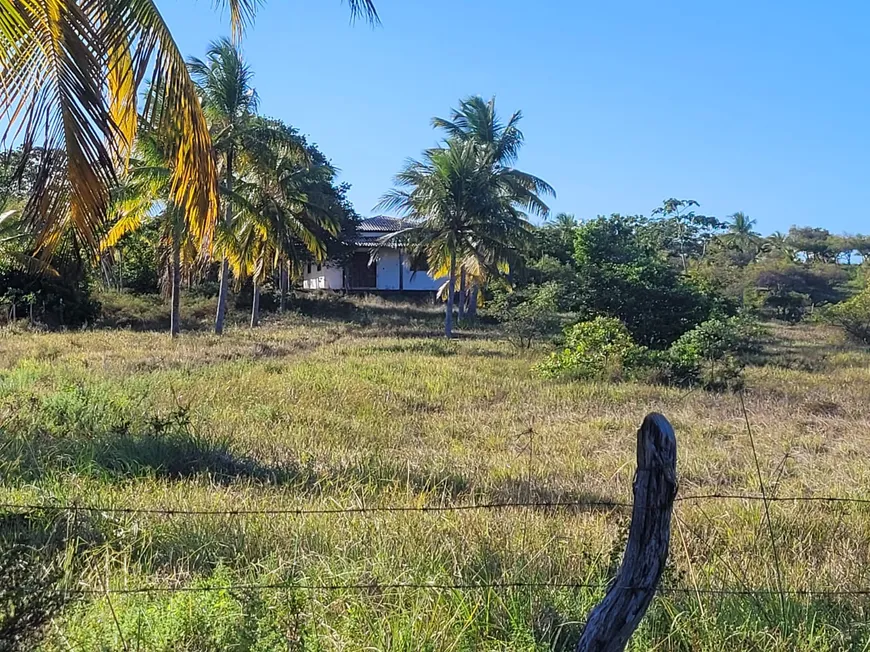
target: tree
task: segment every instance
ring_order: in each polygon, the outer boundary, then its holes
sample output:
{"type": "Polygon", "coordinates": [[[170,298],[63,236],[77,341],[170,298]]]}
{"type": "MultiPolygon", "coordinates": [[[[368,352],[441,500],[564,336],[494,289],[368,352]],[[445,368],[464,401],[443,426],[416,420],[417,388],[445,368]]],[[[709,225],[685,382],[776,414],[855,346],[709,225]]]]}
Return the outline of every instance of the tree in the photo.
{"type": "MultiPolygon", "coordinates": [[[[263,281],[273,272],[300,271],[304,262],[313,258],[320,263],[326,258],[328,240],[335,238],[347,217],[340,192],[333,184],[336,171],[315,147],[307,145],[299,136],[294,146],[280,144],[274,148],[265,148],[249,158],[248,172],[240,178],[235,194],[241,210],[233,248],[230,254],[230,264],[238,280],[250,277],[253,284],[251,327],[259,325],[260,292],[263,281]]],[[[285,129],[279,122],[274,127],[285,129]]]]}
{"type": "Polygon", "coordinates": [[[408,248],[413,258],[426,259],[434,276],[447,276],[447,304],[445,322],[445,336],[452,337],[454,299],[458,265],[466,255],[471,255],[483,266],[493,271],[532,235],[525,209],[544,214],[547,210],[528,180],[528,176],[515,170],[494,165],[489,150],[474,140],[450,138],[441,148],[426,150],[422,161],[410,160],[395,179],[398,188],[386,194],[379,205],[385,209],[397,211],[410,219],[411,226],[387,237],[385,244],[395,239],[408,248]]]}
{"type": "Polygon", "coordinates": [[[701,205],[695,200],[670,198],[663,201],[661,205],[652,211],[652,216],[656,220],[647,226],[647,237],[654,236],[659,239],[658,246],[679,259],[683,271],[687,271],[689,259],[702,257],[706,252],[708,243],[716,233],[725,226],[715,217],[697,214],[693,209],[701,205]]]}
{"type": "Polygon", "coordinates": [[[789,242],[787,235],[779,231],[776,231],[767,237],[764,247],[766,253],[771,253],[777,256],[793,260],[796,252],[789,242]]]}
{"type": "Polygon", "coordinates": [[[737,212],[729,216],[726,233],[718,237],[725,245],[735,253],[733,262],[740,266],[744,266],[755,260],[761,250],[763,241],[759,233],[753,229],[757,221],[742,212],[737,212]]]}
{"type": "Polygon", "coordinates": [[[168,148],[157,132],[140,130],[128,172],[115,192],[112,208],[113,224],[103,239],[101,246],[103,250],[115,247],[123,237],[154,221],[158,223],[161,248],[169,254],[169,279],[171,306],[170,317],[170,334],[174,339],[180,332],[180,298],[182,267],[182,251],[186,245],[196,253],[197,247],[188,239],[192,229],[187,219],[189,214],[174,202],[171,187],[173,161],[168,148]]]}
{"type": "Polygon", "coordinates": [[[825,228],[802,227],[792,226],[789,231],[787,238],[789,244],[805,261],[833,262],[837,255],[831,248],[831,233],[825,228]]]}
{"type": "Polygon", "coordinates": [[[665,348],[684,333],[708,318],[716,303],[667,260],[666,253],[655,245],[655,240],[648,237],[646,218],[613,215],[588,221],[578,228],[575,243],[575,262],[578,274],[578,308],[588,320],[599,315],[615,317],[622,321],[639,343],[654,348],[665,348]]]}
{"type": "MultiPolygon", "coordinates": [[[[219,210],[217,170],[205,115],[182,56],[153,0],[96,0],[84,3],[49,2],[4,2],[0,24],[0,111],[9,118],[11,133],[17,133],[27,156],[37,148],[51,155],[41,156],[35,186],[24,212],[28,225],[38,233],[40,246],[49,253],[59,241],[56,234],[71,229],[77,241],[96,253],[111,200],[110,193],[130,152],[140,124],[157,131],[166,142],[173,163],[170,190],[173,203],[183,209],[196,240],[209,243],[219,210]],[[151,79],[141,113],[138,106],[140,87],[147,74],[151,79]]],[[[257,3],[247,0],[227,0],[236,38],[253,15],[257,3]]],[[[348,0],[352,15],[378,20],[372,0],[348,0]]]]}
{"type": "Polygon", "coordinates": [[[215,241],[221,257],[220,282],[214,329],[216,334],[223,333],[230,279],[230,263],[226,240],[233,231],[236,206],[234,187],[236,174],[245,168],[247,158],[259,156],[264,148],[276,146],[295,147],[303,157],[305,153],[294,133],[273,121],[261,119],[256,113],[258,99],[252,84],[253,75],[236,45],[224,38],[213,42],[208,48],[205,61],[192,57],[187,64],[201,99],[203,110],[210,127],[214,148],[218,156],[218,167],[223,180],[224,203],[222,221],[215,241]]]}
{"type": "MultiPolygon", "coordinates": [[[[517,159],[525,137],[518,125],[522,118],[522,111],[515,111],[506,123],[502,123],[496,110],[494,97],[487,101],[479,96],[472,96],[460,101],[458,108],[453,109],[449,119],[433,117],[432,126],[445,132],[446,139],[477,143],[486,163],[496,170],[510,170],[510,176],[517,189],[512,190],[517,202],[538,214],[547,216],[548,208],[539,200],[540,195],[554,194],[552,188],[540,179],[512,168],[517,159]]],[[[472,293],[476,299],[471,308],[476,309],[477,289],[491,267],[501,265],[507,269],[517,260],[516,252],[509,247],[503,251],[500,260],[484,260],[473,247],[467,250],[460,265],[460,282],[459,315],[461,320],[466,299],[466,276],[474,272],[474,279],[472,293]]]]}

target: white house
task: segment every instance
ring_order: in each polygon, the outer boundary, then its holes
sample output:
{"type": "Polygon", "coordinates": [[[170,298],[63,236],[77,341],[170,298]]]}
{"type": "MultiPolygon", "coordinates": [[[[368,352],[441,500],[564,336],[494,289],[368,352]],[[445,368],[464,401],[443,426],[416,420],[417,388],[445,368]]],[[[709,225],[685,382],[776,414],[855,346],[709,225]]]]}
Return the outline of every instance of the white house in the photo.
{"type": "Polygon", "coordinates": [[[303,269],[302,288],[310,290],[326,289],[339,290],[410,291],[437,291],[444,281],[430,277],[427,267],[414,269],[401,247],[392,245],[384,246],[380,240],[386,235],[401,230],[406,224],[403,220],[391,217],[378,216],[363,220],[358,224],[357,237],[354,242],[355,250],[346,265],[328,261],[322,264],[310,263],[303,269]]]}

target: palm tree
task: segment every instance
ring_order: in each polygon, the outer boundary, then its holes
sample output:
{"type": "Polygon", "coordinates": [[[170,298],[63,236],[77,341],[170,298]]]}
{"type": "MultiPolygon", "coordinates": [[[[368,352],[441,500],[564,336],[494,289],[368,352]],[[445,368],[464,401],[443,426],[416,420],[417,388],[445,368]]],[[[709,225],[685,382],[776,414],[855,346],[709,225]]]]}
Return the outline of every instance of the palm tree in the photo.
{"type": "Polygon", "coordinates": [[[759,253],[762,240],[760,234],[753,229],[757,221],[742,212],[737,212],[730,216],[726,233],[721,236],[723,242],[733,247],[743,254],[754,258],[759,253]]]}
{"type": "MultiPolygon", "coordinates": [[[[536,214],[547,215],[549,210],[540,199],[539,195],[554,194],[553,189],[541,179],[516,170],[510,167],[516,162],[525,137],[518,125],[522,118],[522,111],[515,111],[506,123],[502,123],[496,110],[494,97],[487,101],[479,96],[472,96],[460,101],[458,108],[452,109],[450,119],[433,118],[432,126],[445,132],[448,140],[477,143],[485,162],[495,170],[508,171],[514,188],[510,192],[515,195],[515,200],[536,214]]],[[[461,320],[466,302],[466,278],[470,266],[461,264],[459,290],[459,315],[461,320]]],[[[478,270],[485,270],[493,265],[494,261],[480,260],[478,265],[471,265],[478,270]]],[[[472,293],[476,301],[478,290],[477,283],[472,283],[472,293]]],[[[471,251],[471,256],[468,260],[473,260],[475,252],[471,251]]],[[[506,265],[507,260],[496,261],[506,265]]],[[[478,282],[485,277],[477,275],[478,282]]]]}
{"type": "Polygon", "coordinates": [[[297,148],[300,152],[304,152],[295,136],[295,132],[273,121],[263,119],[256,115],[258,99],[252,85],[253,74],[243,59],[239,48],[229,40],[225,38],[214,42],[208,48],[205,61],[195,58],[189,60],[188,67],[201,99],[204,113],[211,129],[213,145],[218,157],[218,168],[223,180],[223,191],[226,198],[223,205],[223,218],[215,242],[221,255],[220,284],[214,329],[216,334],[223,333],[230,278],[230,265],[227,252],[221,241],[233,232],[236,207],[234,188],[237,171],[244,170],[248,157],[261,155],[263,149],[280,145],[297,148]]]}
{"type": "Polygon", "coordinates": [[[558,231],[573,234],[574,229],[578,227],[579,223],[575,215],[563,212],[559,212],[551,221],[547,221],[546,225],[558,231]]]}
{"type": "Polygon", "coordinates": [[[197,248],[189,238],[193,230],[187,218],[188,213],[174,202],[171,189],[172,177],[172,162],[167,145],[156,132],[140,130],[128,171],[115,191],[110,213],[114,222],[102,241],[101,249],[106,250],[115,246],[122,237],[141,228],[149,221],[155,220],[160,224],[161,248],[169,251],[170,288],[171,300],[170,333],[173,338],[180,334],[180,297],[183,250],[188,249],[188,257],[195,255],[197,248]]]}
{"type": "Polygon", "coordinates": [[[766,251],[770,251],[782,256],[792,259],[795,253],[793,248],[790,244],[787,234],[780,231],[776,231],[767,237],[765,243],[766,251]]]}
{"type": "Polygon", "coordinates": [[[531,226],[523,209],[545,214],[548,209],[526,182],[527,175],[493,164],[490,149],[474,140],[450,138],[443,147],[426,151],[422,161],[410,160],[395,179],[398,188],[386,194],[378,206],[399,212],[414,222],[411,226],[387,237],[384,241],[397,239],[409,249],[413,258],[424,258],[435,277],[447,276],[447,302],[445,322],[445,336],[452,337],[457,267],[465,256],[471,256],[490,272],[496,272],[498,265],[510,259],[531,237],[531,226]]]}
{"type": "Polygon", "coordinates": [[[259,325],[259,301],[262,282],[271,272],[300,271],[304,262],[312,257],[320,263],[326,258],[326,240],[337,235],[341,222],[341,215],[332,184],[336,172],[314,148],[307,149],[300,140],[295,146],[280,145],[277,149],[261,151],[257,157],[250,157],[249,173],[241,178],[235,199],[241,208],[241,216],[230,257],[230,264],[239,282],[250,275],[253,283],[251,327],[259,325]]]}
{"type": "MultiPolygon", "coordinates": [[[[63,232],[71,228],[77,241],[96,253],[111,200],[110,193],[126,163],[141,123],[158,132],[167,143],[173,164],[170,191],[172,201],[185,212],[195,238],[207,245],[218,215],[218,178],[208,126],[194,86],[182,56],[154,0],[94,0],[86,3],[48,0],[41,2],[3,2],[0,24],[0,113],[27,153],[38,147],[52,155],[41,157],[35,189],[24,211],[27,222],[38,234],[38,244],[49,254],[63,232]],[[152,77],[140,111],[138,94],[146,75],[152,77]]],[[[259,4],[252,0],[226,0],[237,39],[259,4]]],[[[352,15],[378,21],[372,0],[347,0],[352,15]]]]}

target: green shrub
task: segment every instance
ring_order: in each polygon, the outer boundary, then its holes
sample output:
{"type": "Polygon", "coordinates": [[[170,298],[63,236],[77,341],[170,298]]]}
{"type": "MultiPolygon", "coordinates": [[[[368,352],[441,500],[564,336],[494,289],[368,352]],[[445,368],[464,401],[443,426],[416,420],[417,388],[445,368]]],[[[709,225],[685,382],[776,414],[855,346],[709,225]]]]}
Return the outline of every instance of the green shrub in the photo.
{"type": "Polygon", "coordinates": [[[564,349],[551,355],[540,367],[541,373],[548,377],[569,377],[581,379],[615,380],[629,378],[642,379],[648,382],[684,386],[699,386],[712,390],[739,389],[742,385],[744,367],[750,356],[759,352],[761,332],[756,323],[744,317],[713,319],[704,322],[682,336],[666,351],[651,350],[636,343],[625,325],[616,318],[600,316],[593,320],[579,323],[566,330],[564,349]]]}
{"type": "Polygon", "coordinates": [[[540,286],[532,286],[520,292],[497,296],[494,303],[495,313],[509,342],[521,349],[530,349],[533,342],[556,334],[560,326],[560,320],[557,310],[557,302],[560,289],[556,283],[551,282],[540,286]]]}
{"type": "Polygon", "coordinates": [[[14,267],[4,270],[0,264],[0,287],[4,288],[0,293],[0,308],[8,321],[14,318],[20,320],[27,319],[51,327],[78,327],[95,321],[99,314],[100,304],[93,296],[87,279],[78,276],[73,272],[61,269],[58,276],[34,273],[14,267]]]}
{"type": "Polygon", "coordinates": [[[625,325],[616,318],[599,316],[592,320],[575,324],[567,329],[565,335],[565,347],[562,351],[554,353],[541,365],[540,370],[545,376],[554,377],[566,376],[587,379],[618,379],[645,364],[646,349],[636,344],[625,325]]]}
{"type": "Polygon", "coordinates": [[[851,338],[863,344],[870,344],[870,287],[850,299],[841,303],[831,306],[823,313],[826,320],[844,329],[851,338]]]}
{"type": "Polygon", "coordinates": [[[649,235],[650,225],[643,219],[615,215],[608,218],[601,217],[590,221],[578,228],[575,240],[575,263],[578,271],[577,292],[581,300],[576,309],[590,315],[610,315],[622,321],[637,342],[653,349],[664,349],[685,333],[717,312],[732,310],[730,303],[672,265],[657,244],[657,240],[649,235]]]}
{"type": "Polygon", "coordinates": [[[749,356],[759,352],[761,333],[756,323],[743,317],[710,319],[699,325],[679,338],[658,361],[667,382],[678,385],[687,386],[699,385],[711,390],[737,389],[743,386],[743,369],[749,356]]]}

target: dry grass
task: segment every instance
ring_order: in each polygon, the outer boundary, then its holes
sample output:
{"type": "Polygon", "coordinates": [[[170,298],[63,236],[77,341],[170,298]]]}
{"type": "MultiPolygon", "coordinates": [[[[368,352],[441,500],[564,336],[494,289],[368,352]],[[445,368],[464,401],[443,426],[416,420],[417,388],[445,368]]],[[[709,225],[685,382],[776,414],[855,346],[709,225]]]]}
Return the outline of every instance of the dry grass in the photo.
{"type": "MultiPolygon", "coordinates": [[[[173,342],[160,332],[100,331],[58,334],[4,333],[0,338],[0,414],[5,440],[0,447],[0,496],[4,502],[198,509],[312,508],[375,505],[468,504],[475,501],[630,500],[635,429],[646,412],[663,411],[678,431],[680,494],[758,493],[757,474],[738,396],[633,384],[553,383],[533,373],[541,352],[519,353],[490,333],[480,332],[454,342],[418,336],[438,332],[437,316],[424,306],[408,310],[372,301],[358,308],[352,321],[298,316],[272,321],[255,333],[236,328],[222,339],[196,332],[173,342]]],[[[158,515],[76,514],[75,521],[48,511],[14,527],[41,543],[75,553],[72,567],[80,587],[286,582],[344,584],[532,582],[599,583],[612,574],[628,524],[621,510],[535,510],[434,513],[170,517],[158,515]]],[[[55,625],[45,649],[273,650],[497,650],[570,650],[583,614],[601,593],[593,589],[371,590],[295,590],[113,596],[117,626],[103,598],[82,601],[55,625]]],[[[867,456],[870,427],[870,354],[847,345],[837,333],[821,327],[776,327],[766,363],[748,370],[747,406],[767,491],[779,496],[867,497],[870,478],[867,456]]],[[[659,597],[633,643],[634,650],[869,650],[866,599],[804,598],[754,597],[675,594],[659,597]]],[[[667,586],[683,588],[773,589],[778,583],[759,502],[734,501],[678,502],[667,586]]],[[[870,507],[783,502],[771,505],[784,585],[796,590],[870,588],[870,507]]]]}

